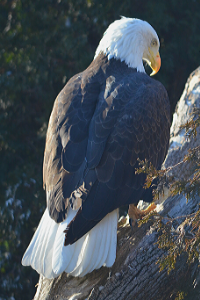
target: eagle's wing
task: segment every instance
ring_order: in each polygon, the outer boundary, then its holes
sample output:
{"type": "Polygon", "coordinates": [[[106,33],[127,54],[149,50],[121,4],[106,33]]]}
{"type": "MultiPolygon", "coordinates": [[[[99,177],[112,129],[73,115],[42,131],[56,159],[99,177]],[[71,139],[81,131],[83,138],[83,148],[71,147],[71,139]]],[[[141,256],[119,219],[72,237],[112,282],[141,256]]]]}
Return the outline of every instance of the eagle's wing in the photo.
{"type": "Polygon", "coordinates": [[[142,188],[145,180],[145,174],[135,175],[135,169],[138,165],[137,158],[150,160],[156,168],[160,168],[165,157],[168,146],[170,123],[168,97],[164,87],[156,81],[141,73],[132,72],[125,79],[123,73],[116,76],[108,76],[104,84],[101,73],[85,77],[83,73],[72,78],[57,98],[51,116],[47,136],[44,163],[44,182],[47,192],[47,203],[49,211],[51,217],[58,222],[62,221],[65,217],[70,198],[81,198],[82,206],[77,215],[68,226],[66,244],[76,241],[98,223],[106,214],[123,205],[137,202],[143,197],[150,195],[142,188]],[[77,193],[73,197],[72,194],[76,189],[77,193]]]}
{"type": "Polygon", "coordinates": [[[64,221],[67,210],[69,197],[79,184],[83,171],[88,140],[88,133],[90,122],[94,113],[99,94],[98,74],[96,77],[89,74],[87,78],[83,77],[83,73],[81,73],[69,79],[70,80],[60,93],[55,101],[53,109],[50,118],[47,133],[45,150],[43,168],[43,177],[44,187],[46,191],[47,199],[47,204],[50,215],[56,222],[64,221]]]}
{"type": "MultiPolygon", "coordinates": [[[[146,178],[145,174],[135,174],[135,170],[138,166],[138,157],[141,161],[146,159],[159,169],[165,157],[168,148],[170,120],[168,97],[166,91],[162,85],[142,74],[134,74],[126,79],[126,84],[120,83],[109,96],[111,98],[108,112],[102,111],[94,115],[91,124],[89,132],[89,141],[86,155],[89,175],[91,167],[95,169],[95,173],[91,182],[92,186],[76,217],[69,225],[66,231],[66,244],[72,243],[81,237],[101,220],[106,214],[123,205],[133,203],[137,203],[141,199],[151,202],[152,198],[151,188],[148,190],[142,189],[146,178]],[[96,153],[101,153],[101,159],[93,164],[92,153],[95,158],[96,153]]],[[[87,183],[87,175],[85,179],[87,183]]]]}

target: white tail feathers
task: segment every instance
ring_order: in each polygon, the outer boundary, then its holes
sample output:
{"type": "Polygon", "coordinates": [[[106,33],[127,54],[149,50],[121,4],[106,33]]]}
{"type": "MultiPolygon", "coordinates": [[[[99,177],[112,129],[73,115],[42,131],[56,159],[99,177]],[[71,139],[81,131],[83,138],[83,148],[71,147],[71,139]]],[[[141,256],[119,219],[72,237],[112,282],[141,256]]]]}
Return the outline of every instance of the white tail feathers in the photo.
{"type": "Polygon", "coordinates": [[[115,261],[116,255],[118,209],[107,215],[104,219],[80,239],[72,245],[64,246],[65,235],[63,232],[67,226],[77,213],[75,210],[69,209],[66,220],[59,224],[50,218],[47,208],[35,233],[22,259],[22,265],[26,266],[30,266],[45,277],[50,279],[59,276],[64,271],[71,274],[73,276],[79,276],[81,277],[104,265],[104,266],[111,267],[115,261]]]}

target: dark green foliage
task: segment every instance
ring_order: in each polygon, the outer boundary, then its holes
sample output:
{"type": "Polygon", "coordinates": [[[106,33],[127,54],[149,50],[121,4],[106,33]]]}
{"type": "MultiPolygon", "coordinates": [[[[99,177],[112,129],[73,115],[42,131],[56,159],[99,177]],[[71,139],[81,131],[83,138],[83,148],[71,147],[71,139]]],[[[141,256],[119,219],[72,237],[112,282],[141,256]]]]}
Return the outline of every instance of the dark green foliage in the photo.
{"type": "Polygon", "coordinates": [[[95,50],[102,35],[107,26],[121,15],[140,18],[148,21],[157,31],[161,41],[161,49],[162,67],[157,77],[167,88],[173,109],[183,89],[186,80],[191,71],[197,67],[199,63],[200,38],[199,31],[200,7],[199,1],[180,1],[176,0],[154,1],[119,0],[115,1],[79,0],[43,0],[1,0],[0,5],[0,128],[0,159],[1,163],[0,180],[0,263],[1,276],[0,281],[0,297],[5,300],[12,296],[17,300],[32,299],[35,290],[34,286],[37,281],[37,274],[29,268],[23,268],[20,264],[21,257],[28,244],[45,206],[45,194],[42,188],[42,164],[46,130],[49,117],[55,97],[69,78],[87,67],[93,58],[95,50]]]}
{"type": "Polygon", "coordinates": [[[200,125],[200,108],[196,108],[196,106],[193,110],[193,112],[191,114],[191,118],[187,123],[180,127],[184,129],[185,129],[186,135],[186,136],[188,139],[194,137],[198,136],[197,135],[197,129],[200,125]],[[193,117],[194,115],[195,117],[195,118],[193,117]]]}

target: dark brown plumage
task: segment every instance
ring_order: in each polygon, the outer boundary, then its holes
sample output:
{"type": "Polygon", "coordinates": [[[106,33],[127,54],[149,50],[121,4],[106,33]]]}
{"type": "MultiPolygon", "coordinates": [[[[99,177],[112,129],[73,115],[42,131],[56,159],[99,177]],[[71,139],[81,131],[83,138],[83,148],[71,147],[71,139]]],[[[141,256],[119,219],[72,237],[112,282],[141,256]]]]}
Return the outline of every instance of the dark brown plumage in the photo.
{"type": "Polygon", "coordinates": [[[81,198],[82,204],[76,216],[69,224],[66,233],[65,245],[72,244],[86,233],[111,211],[126,204],[137,203],[141,199],[148,202],[152,202],[152,189],[144,190],[145,174],[136,175],[135,170],[138,166],[138,158],[142,160],[146,159],[159,169],[165,157],[168,147],[170,122],[169,103],[166,91],[162,84],[145,74],[128,67],[125,63],[113,58],[109,62],[105,55],[100,54],[85,71],[71,78],[56,99],[50,119],[47,134],[43,170],[44,184],[47,194],[47,204],[50,215],[56,222],[61,222],[65,219],[69,205],[76,204],[76,199],[81,198]]]}

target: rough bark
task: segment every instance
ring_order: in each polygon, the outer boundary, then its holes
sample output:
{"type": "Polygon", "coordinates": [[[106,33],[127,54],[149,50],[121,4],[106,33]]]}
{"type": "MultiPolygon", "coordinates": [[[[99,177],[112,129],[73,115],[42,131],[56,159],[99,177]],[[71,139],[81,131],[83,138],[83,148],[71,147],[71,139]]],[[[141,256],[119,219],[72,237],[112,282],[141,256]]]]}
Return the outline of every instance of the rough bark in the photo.
{"type": "MultiPolygon", "coordinates": [[[[188,295],[183,299],[191,299],[196,300],[200,299],[200,273],[198,265],[200,262],[196,261],[191,265],[187,265],[187,259],[183,254],[178,260],[174,270],[167,274],[167,270],[159,271],[159,267],[157,263],[158,259],[164,254],[163,250],[159,249],[157,243],[158,233],[155,228],[149,224],[146,224],[141,227],[136,226],[132,229],[127,225],[119,227],[118,238],[117,257],[114,266],[109,269],[104,267],[89,274],[82,278],[76,278],[69,276],[65,273],[56,279],[50,280],[40,277],[35,300],[50,300],[55,299],[60,300],[67,299],[71,300],[78,299],[99,300],[134,299],[138,300],[142,299],[157,300],[180,299],[177,292],[183,292],[188,295]]],[[[200,68],[199,68],[191,74],[187,82],[182,96],[177,105],[171,129],[171,144],[165,164],[166,167],[176,164],[182,160],[188,149],[198,145],[200,136],[198,132],[197,140],[188,141],[184,138],[183,131],[179,129],[180,125],[185,123],[190,117],[190,113],[194,106],[200,107],[200,68]]],[[[159,213],[164,216],[175,217],[189,214],[196,211],[199,205],[199,197],[187,201],[183,195],[178,195],[173,197],[169,197],[158,207],[159,213]]],[[[178,178],[191,176],[190,166],[182,164],[172,170],[173,175],[178,178]]]]}

